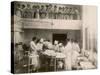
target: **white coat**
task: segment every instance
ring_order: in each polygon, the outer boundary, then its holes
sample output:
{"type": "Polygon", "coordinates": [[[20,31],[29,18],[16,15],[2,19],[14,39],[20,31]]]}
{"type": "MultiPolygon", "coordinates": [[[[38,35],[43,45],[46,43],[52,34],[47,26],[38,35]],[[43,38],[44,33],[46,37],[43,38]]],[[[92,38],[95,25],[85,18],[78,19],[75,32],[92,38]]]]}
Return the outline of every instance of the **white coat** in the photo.
{"type": "Polygon", "coordinates": [[[37,50],[40,51],[43,49],[43,43],[37,43],[37,50]]]}
{"type": "Polygon", "coordinates": [[[72,43],[70,42],[69,41],[65,47],[65,52],[64,52],[66,56],[65,61],[65,69],[67,70],[71,70],[72,66],[71,65],[71,60],[72,56],[71,58],[72,54],[72,43]]]}
{"type": "Polygon", "coordinates": [[[54,45],[53,48],[55,51],[59,51],[59,45],[54,45]]]}
{"type": "Polygon", "coordinates": [[[75,66],[76,64],[77,58],[79,55],[80,49],[78,44],[77,43],[73,43],[72,46],[72,66],[75,66]]]}

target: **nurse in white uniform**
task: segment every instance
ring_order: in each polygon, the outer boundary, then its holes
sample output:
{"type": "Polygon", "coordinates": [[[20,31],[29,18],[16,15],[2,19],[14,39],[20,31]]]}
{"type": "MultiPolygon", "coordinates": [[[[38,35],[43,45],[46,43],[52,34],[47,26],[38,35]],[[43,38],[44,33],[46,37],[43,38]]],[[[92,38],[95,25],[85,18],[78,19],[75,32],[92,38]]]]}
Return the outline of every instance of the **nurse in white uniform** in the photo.
{"type": "Polygon", "coordinates": [[[31,64],[33,68],[32,69],[33,71],[37,70],[39,65],[39,60],[38,62],[39,58],[39,55],[38,57],[37,50],[36,41],[36,37],[33,37],[31,43],[30,41],[30,46],[31,52],[29,58],[30,56],[31,63],[29,64],[31,64]]]}

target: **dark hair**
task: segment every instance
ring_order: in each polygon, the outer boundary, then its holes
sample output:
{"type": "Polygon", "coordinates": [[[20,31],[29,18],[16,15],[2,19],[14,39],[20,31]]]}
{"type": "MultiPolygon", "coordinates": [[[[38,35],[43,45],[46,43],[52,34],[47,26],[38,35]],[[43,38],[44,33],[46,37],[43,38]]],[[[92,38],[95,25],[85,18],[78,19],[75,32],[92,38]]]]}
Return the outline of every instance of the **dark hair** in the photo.
{"type": "Polygon", "coordinates": [[[67,41],[70,41],[70,39],[67,39],[67,41]]]}
{"type": "Polygon", "coordinates": [[[37,6],[33,5],[32,8],[35,8],[37,6]]]}
{"type": "Polygon", "coordinates": [[[41,39],[37,39],[36,43],[38,43],[40,40],[41,39]]]}
{"type": "Polygon", "coordinates": [[[27,50],[28,48],[26,44],[23,44],[22,47],[24,50],[27,50]]]}
{"type": "Polygon", "coordinates": [[[74,42],[74,39],[71,39],[71,42],[74,42]]]}
{"type": "Polygon", "coordinates": [[[63,8],[61,7],[59,7],[59,10],[63,8]]]}
{"type": "Polygon", "coordinates": [[[46,40],[49,42],[50,42],[50,40],[46,40]]]}
{"type": "Polygon", "coordinates": [[[38,5],[36,5],[36,8],[39,9],[41,7],[38,5]]]}
{"type": "Polygon", "coordinates": [[[73,41],[76,43],[78,43],[78,41],[76,40],[73,41]]]}
{"type": "Polygon", "coordinates": [[[49,4],[49,7],[52,7],[52,4],[49,4]]]}
{"type": "Polygon", "coordinates": [[[41,5],[42,8],[44,8],[44,5],[41,5]]]}
{"type": "Polygon", "coordinates": [[[44,5],[48,8],[50,6],[48,5],[44,5]]]}
{"type": "Polygon", "coordinates": [[[30,4],[27,4],[27,7],[30,7],[30,4]]]}
{"type": "Polygon", "coordinates": [[[36,39],[36,37],[34,37],[33,36],[32,41],[35,41],[36,39]]]}
{"type": "Polygon", "coordinates": [[[56,4],[54,7],[55,8],[57,8],[56,4]]]}
{"type": "Polygon", "coordinates": [[[16,47],[20,44],[17,43],[15,43],[15,47],[16,47]]]}
{"type": "Polygon", "coordinates": [[[22,5],[18,4],[17,3],[17,7],[20,7],[22,5]]]}
{"type": "Polygon", "coordinates": [[[26,7],[25,6],[23,3],[22,8],[22,9],[26,7]]]}
{"type": "Polygon", "coordinates": [[[21,45],[24,43],[22,42],[17,43],[20,45],[21,45]]]}

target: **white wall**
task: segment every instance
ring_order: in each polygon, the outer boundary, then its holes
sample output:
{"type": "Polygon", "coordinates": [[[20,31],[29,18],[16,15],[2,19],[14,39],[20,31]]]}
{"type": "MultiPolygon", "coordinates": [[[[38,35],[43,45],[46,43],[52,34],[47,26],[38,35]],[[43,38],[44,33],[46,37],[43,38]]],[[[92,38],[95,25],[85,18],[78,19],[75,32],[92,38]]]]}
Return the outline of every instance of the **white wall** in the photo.
{"type": "Polygon", "coordinates": [[[83,6],[83,12],[82,19],[82,23],[83,37],[83,46],[85,50],[86,48],[85,44],[86,45],[87,42],[88,46],[88,49],[92,49],[96,48],[97,49],[96,45],[97,39],[97,7],[95,6],[83,6]],[[87,29],[87,36],[86,33],[86,27],[87,29]],[[87,40],[88,41],[86,41],[86,40],[87,40]]]}
{"type": "Polygon", "coordinates": [[[42,20],[36,19],[23,19],[21,20],[24,28],[33,28],[46,29],[69,29],[73,30],[71,29],[76,30],[80,30],[81,28],[82,23],[81,20],[62,20],[56,19],[58,20],[54,19],[40,19],[42,20]]]}

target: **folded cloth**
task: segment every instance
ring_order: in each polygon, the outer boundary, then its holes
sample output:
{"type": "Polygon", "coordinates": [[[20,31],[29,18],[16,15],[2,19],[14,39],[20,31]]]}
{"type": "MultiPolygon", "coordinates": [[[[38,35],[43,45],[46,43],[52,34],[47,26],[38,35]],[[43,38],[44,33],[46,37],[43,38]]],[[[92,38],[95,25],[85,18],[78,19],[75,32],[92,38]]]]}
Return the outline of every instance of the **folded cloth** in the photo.
{"type": "Polygon", "coordinates": [[[54,50],[45,50],[47,51],[43,52],[43,54],[50,56],[56,56],[56,54],[54,50]]]}
{"type": "Polygon", "coordinates": [[[65,54],[57,52],[56,54],[56,58],[65,58],[66,57],[65,54]]]}
{"type": "Polygon", "coordinates": [[[81,68],[84,69],[92,69],[96,67],[90,62],[88,61],[82,61],[84,62],[80,62],[81,68]]]}
{"type": "Polygon", "coordinates": [[[85,56],[81,56],[76,59],[79,61],[88,61],[88,58],[84,57],[85,56]]]}

